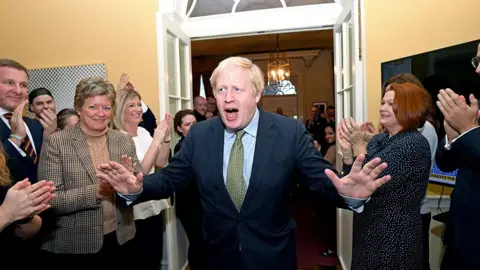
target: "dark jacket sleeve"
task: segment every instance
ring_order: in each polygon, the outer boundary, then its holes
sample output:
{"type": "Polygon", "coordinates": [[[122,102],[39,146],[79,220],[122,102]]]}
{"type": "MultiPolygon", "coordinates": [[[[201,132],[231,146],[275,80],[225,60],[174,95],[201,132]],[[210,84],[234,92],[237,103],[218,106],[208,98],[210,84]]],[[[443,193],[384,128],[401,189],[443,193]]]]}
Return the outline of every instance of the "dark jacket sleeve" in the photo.
{"type": "MultiPolygon", "coordinates": [[[[458,168],[463,165],[468,167],[473,170],[478,170],[480,162],[480,142],[478,138],[480,137],[480,127],[470,131],[465,134],[452,143],[451,150],[444,149],[440,158],[444,158],[445,161],[442,165],[447,169],[454,169],[450,171],[452,171],[458,168]],[[448,157],[447,159],[444,157],[448,157]],[[462,161],[462,163],[458,162],[462,161]]],[[[444,169],[437,163],[442,171],[444,169]]]]}
{"type": "MultiPolygon", "coordinates": [[[[459,168],[461,164],[465,163],[464,155],[460,151],[458,147],[454,147],[452,146],[450,150],[445,149],[446,142],[444,138],[438,145],[435,157],[435,161],[439,169],[445,172],[452,172],[459,168]]],[[[456,144],[457,140],[456,142],[453,144],[456,144]]]]}
{"type": "Polygon", "coordinates": [[[156,173],[144,177],[143,191],[138,200],[139,202],[153,200],[163,199],[172,196],[175,190],[183,190],[188,184],[189,180],[193,178],[194,176],[193,170],[191,165],[193,156],[193,138],[196,129],[193,127],[182,143],[182,150],[172,157],[172,158],[167,166],[156,173]]]}
{"type": "Polygon", "coordinates": [[[331,202],[338,207],[346,208],[347,207],[342,197],[338,193],[333,184],[325,173],[325,169],[330,169],[335,171],[333,167],[327,162],[315,148],[312,140],[304,126],[299,122],[297,126],[295,143],[296,151],[295,155],[296,165],[300,175],[299,180],[300,184],[307,188],[311,192],[313,193],[315,198],[326,198],[331,202]]]}

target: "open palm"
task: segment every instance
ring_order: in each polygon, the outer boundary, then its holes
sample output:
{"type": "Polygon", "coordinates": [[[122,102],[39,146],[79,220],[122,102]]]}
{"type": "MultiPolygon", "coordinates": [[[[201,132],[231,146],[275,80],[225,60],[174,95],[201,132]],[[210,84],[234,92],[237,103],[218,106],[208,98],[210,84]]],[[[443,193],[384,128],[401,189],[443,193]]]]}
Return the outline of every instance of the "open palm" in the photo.
{"type": "Polygon", "coordinates": [[[387,164],[381,162],[380,158],[373,159],[362,167],[365,157],[364,155],[359,155],[353,164],[350,173],[346,176],[339,178],[333,171],[326,169],[325,173],[333,183],[339,193],[345,196],[356,198],[369,198],[379,187],[388,182],[391,178],[389,175],[378,178],[379,175],[387,168],[387,164]]]}

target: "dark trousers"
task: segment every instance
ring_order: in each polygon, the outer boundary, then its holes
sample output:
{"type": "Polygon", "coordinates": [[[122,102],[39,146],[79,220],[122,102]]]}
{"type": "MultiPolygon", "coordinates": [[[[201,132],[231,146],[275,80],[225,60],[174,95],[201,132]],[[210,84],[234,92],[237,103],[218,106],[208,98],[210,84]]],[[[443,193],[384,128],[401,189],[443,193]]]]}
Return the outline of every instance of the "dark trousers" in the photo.
{"type": "Polygon", "coordinates": [[[116,238],[116,233],[112,232],[104,236],[104,241],[102,247],[98,253],[92,254],[56,254],[45,251],[42,252],[42,257],[40,258],[40,265],[48,266],[48,269],[52,270],[63,270],[68,268],[97,270],[112,269],[137,269],[136,264],[135,257],[132,256],[132,240],[120,246],[116,238]]]}
{"type": "Polygon", "coordinates": [[[317,225],[316,225],[320,230],[322,237],[326,240],[327,248],[333,251],[337,252],[336,231],[336,207],[330,203],[325,201],[319,204],[315,210],[315,218],[317,225]]]}
{"type": "Polygon", "coordinates": [[[134,250],[132,254],[137,262],[135,269],[142,270],[157,270],[160,268],[161,264],[163,248],[163,236],[164,226],[163,213],[143,220],[135,220],[136,234],[133,244],[134,250]]]}
{"type": "Polygon", "coordinates": [[[204,249],[201,221],[193,216],[178,216],[187,235],[189,241],[188,256],[188,263],[191,270],[201,270],[206,269],[206,262],[202,253],[204,249]]]}
{"type": "Polygon", "coordinates": [[[424,255],[423,253],[424,261],[424,270],[430,270],[429,257],[429,235],[431,219],[431,213],[427,213],[429,214],[421,214],[422,222],[423,239],[424,255]]]}
{"type": "Polygon", "coordinates": [[[472,266],[463,259],[454,243],[448,245],[445,251],[441,266],[441,270],[480,270],[480,268],[472,266]]]}

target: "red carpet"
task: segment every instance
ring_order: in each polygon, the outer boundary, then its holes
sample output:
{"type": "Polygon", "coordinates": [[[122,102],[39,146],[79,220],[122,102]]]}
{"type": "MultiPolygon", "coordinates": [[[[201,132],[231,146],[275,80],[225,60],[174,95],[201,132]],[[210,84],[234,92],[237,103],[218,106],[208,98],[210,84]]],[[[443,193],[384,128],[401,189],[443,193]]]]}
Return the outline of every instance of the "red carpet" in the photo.
{"type": "Polygon", "coordinates": [[[292,215],[297,225],[295,233],[296,240],[297,262],[299,269],[313,269],[314,265],[329,266],[333,266],[337,265],[337,257],[330,257],[322,256],[321,254],[327,247],[326,237],[323,235],[327,232],[315,221],[314,210],[314,204],[299,192],[299,193],[292,195],[292,215]]]}

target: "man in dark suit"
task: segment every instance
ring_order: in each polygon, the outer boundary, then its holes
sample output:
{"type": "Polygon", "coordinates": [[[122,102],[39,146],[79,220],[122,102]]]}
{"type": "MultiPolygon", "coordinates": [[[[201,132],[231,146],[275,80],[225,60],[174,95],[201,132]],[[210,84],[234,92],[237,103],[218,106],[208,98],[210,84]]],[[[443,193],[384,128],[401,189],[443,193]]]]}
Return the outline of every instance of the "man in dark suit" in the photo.
{"type": "Polygon", "coordinates": [[[288,202],[294,176],[317,197],[328,197],[339,206],[347,205],[357,211],[362,211],[364,202],[377,188],[390,179],[388,175],[374,181],[387,166],[377,159],[360,168],[364,157],[357,159],[351,174],[340,179],[333,173],[330,166],[313,146],[312,139],[299,121],[259,110],[256,106],[262,95],[264,81],[262,71],[248,59],[240,57],[231,57],[221,62],[210,79],[219,111],[220,116],[197,124],[191,128],[183,143],[180,151],[174,156],[169,165],[158,173],[150,176],[134,175],[121,165],[113,162],[100,166],[99,179],[110,183],[114,189],[128,199],[126,203],[170,196],[176,190],[184,188],[190,179],[194,178],[198,188],[204,213],[203,232],[206,245],[204,255],[208,264],[207,269],[259,269],[292,270],[296,269],[294,233],[295,224],[289,212],[288,202]]]}
{"type": "MultiPolygon", "coordinates": [[[[472,94],[469,99],[471,105],[467,105],[464,97],[457,94],[450,89],[439,91],[437,104],[444,116],[444,126],[446,133],[446,137],[439,145],[436,155],[436,163],[442,171],[451,172],[458,169],[454,191],[452,195],[449,219],[445,233],[446,237],[445,242],[447,246],[441,266],[441,270],[452,270],[456,269],[469,270],[480,269],[479,248],[480,238],[480,202],[478,198],[480,191],[480,173],[479,169],[480,159],[480,129],[478,123],[479,118],[478,101],[472,94]]],[[[477,56],[472,59],[472,64],[480,76],[479,62],[480,58],[480,44],[479,44],[477,56]]]]}
{"type": "Polygon", "coordinates": [[[24,109],[28,101],[28,70],[19,63],[12,60],[4,59],[0,59],[0,119],[0,135],[3,145],[8,157],[8,164],[11,165],[12,175],[17,181],[28,177],[31,182],[37,182],[37,170],[38,158],[42,146],[43,134],[42,127],[39,122],[23,116],[24,109]]]}
{"type": "MultiPolygon", "coordinates": [[[[12,179],[13,184],[26,178],[32,183],[37,183],[37,166],[43,139],[43,128],[38,121],[23,116],[27,102],[28,92],[28,71],[24,66],[17,62],[9,59],[0,59],[0,137],[7,156],[7,163],[12,179]]],[[[27,241],[16,241],[11,245],[12,253],[23,254],[27,258],[38,251],[38,239],[36,237],[27,241]]],[[[42,213],[42,217],[35,215],[19,222],[19,228],[34,228],[38,231],[41,227],[44,228],[47,220],[45,217],[49,215],[48,211],[42,213]]],[[[21,263],[27,263],[30,261],[26,260],[21,263]]]]}

